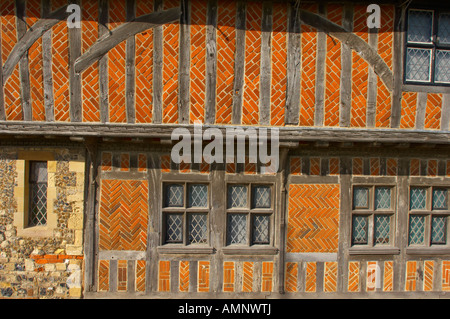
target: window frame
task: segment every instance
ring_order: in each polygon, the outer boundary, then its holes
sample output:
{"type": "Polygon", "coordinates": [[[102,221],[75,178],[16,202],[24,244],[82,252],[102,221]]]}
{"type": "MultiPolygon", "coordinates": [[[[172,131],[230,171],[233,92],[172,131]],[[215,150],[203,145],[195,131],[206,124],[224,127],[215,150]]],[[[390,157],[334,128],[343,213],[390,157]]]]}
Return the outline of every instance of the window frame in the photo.
{"type": "Polygon", "coordinates": [[[225,208],[226,206],[225,215],[224,246],[229,248],[236,247],[254,248],[259,247],[273,247],[274,239],[274,220],[275,204],[274,183],[270,182],[245,182],[229,181],[226,183],[225,208]],[[228,236],[229,223],[228,216],[231,214],[246,214],[246,243],[230,243],[228,236]],[[269,226],[268,243],[255,243],[253,240],[254,227],[253,217],[259,215],[269,216],[269,226]],[[228,202],[229,186],[243,186],[247,187],[247,203],[246,207],[240,207],[230,208],[228,202]],[[268,186],[270,190],[270,208],[253,208],[253,188],[258,186],[268,186]]]}
{"type": "Polygon", "coordinates": [[[446,10],[442,8],[413,7],[406,10],[405,29],[405,33],[403,47],[404,47],[403,58],[403,85],[416,86],[437,87],[450,88],[450,82],[435,82],[436,52],[439,50],[443,50],[450,51],[450,44],[443,44],[438,42],[439,15],[443,13],[450,13],[450,10],[446,10]],[[430,64],[430,70],[429,81],[407,80],[407,64],[408,48],[425,49],[431,49],[430,64]],[[408,42],[408,28],[410,16],[410,11],[428,11],[432,12],[432,29],[430,43],[422,42],[408,42]]]}
{"type": "Polygon", "coordinates": [[[450,210],[450,197],[448,193],[450,192],[450,187],[440,186],[427,186],[411,184],[409,187],[408,214],[407,229],[407,248],[424,248],[428,249],[439,248],[450,248],[449,238],[450,238],[449,226],[450,210]],[[410,224],[411,216],[424,216],[424,235],[422,244],[411,244],[410,239],[410,232],[411,234],[410,224]],[[433,217],[445,217],[445,243],[432,243],[432,221],[433,217]],[[426,198],[425,209],[411,209],[411,190],[414,188],[419,188],[426,189],[426,198]],[[447,205],[447,209],[433,209],[433,189],[446,189],[447,191],[446,199],[447,205]]]}
{"type": "Polygon", "coordinates": [[[28,186],[27,184],[28,190],[27,194],[28,200],[28,211],[26,225],[27,228],[34,227],[43,226],[47,226],[48,220],[48,165],[48,161],[31,160],[33,161],[28,161],[27,166],[28,173],[27,180],[28,186]],[[46,184],[45,191],[45,223],[33,223],[33,213],[32,211],[34,206],[33,190],[32,189],[33,185],[37,185],[38,184],[46,184]],[[42,182],[32,181],[33,172],[33,164],[37,163],[45,163],[46,175],[46,181],[42,182]]]}
{"type": "Polygon", "coordinates": [[[161,211],[162,217],[161,222],[162,228],[161,245],[166,247],[173,246],[192,247],[192,248],[209,246],[211,241],[210,234],[211,199],[211,183],[208,181],[198,181],[194,179],[193,181],[168,180],[162,182],[162,188],[161,211]],[[194,243],[189,240],[190,235],[189,230],[189,214],[206,214],[206,223],[207,227],[206,232],[206,238],[204,243],[194,243]],[[189,185],[203,185],[207,186],[207,203],[206,207],[189,207],[188,203],[189,189],[189,185]],[[182,238],[181,242],[177,241],[167,241],[167,216],[170,214],[182,214],[182,223],[181,234],[182,238]],[[167,207],[166,202],[166,190],[168,185],[183,185],[183,205],[179,207],[167,207]]]}
{"type": "Polygon", "coordinates": [[[384,184],[372,183],[368,184],[360,183],[356,183],[352,185],[350,231],[350,245],[351,249],[373,249],[394,248],[395,238],[396,206],[396,184],[384,184]],[[376,242],[375,216],[389,216],[389,243],[385,244],[376,242]],[[354,223],[354,216],[362,216],[367,218],[367,243],[359,243],[354,241],[353,227],[354,223]],[[377,188],[389,188],[391,192],[390,195],[390,209],[383,209],[377,210],[375,206],[376,199],[375,194],[377,188]],[[368,208],[354,207],[354,196],[356,188],[368,188],[368,208]]]}

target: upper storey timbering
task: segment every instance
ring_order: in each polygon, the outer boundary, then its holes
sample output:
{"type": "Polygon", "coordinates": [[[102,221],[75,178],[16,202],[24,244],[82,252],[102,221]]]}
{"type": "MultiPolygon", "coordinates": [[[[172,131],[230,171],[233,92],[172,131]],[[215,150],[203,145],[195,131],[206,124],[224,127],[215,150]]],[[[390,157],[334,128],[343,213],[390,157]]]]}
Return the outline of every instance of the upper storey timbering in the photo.
{"type": "Polygon", "coordinates": [[[397,4],[380,4],[380,29],[369,29],[367,4],[353,3],[331,3],[267,1],[185,0],[78,0],[81,10],[81,28],[67,28],[66,0],[2,0],[0,7],[1,20],[1,54],[3,70],[3,89],[0,95],[0,120],[10,121],[75,123],[188,124],[200,121],[206,124],[229,125],[247,125],[373,129],[381,128],[424,129],[448,131],[450,118],[446,114],[450,106],[446,85],[413,85],[404,81],[405,65],[416,58],[406,55],[405,34],[407,17],[408,9],[397,4]]]}

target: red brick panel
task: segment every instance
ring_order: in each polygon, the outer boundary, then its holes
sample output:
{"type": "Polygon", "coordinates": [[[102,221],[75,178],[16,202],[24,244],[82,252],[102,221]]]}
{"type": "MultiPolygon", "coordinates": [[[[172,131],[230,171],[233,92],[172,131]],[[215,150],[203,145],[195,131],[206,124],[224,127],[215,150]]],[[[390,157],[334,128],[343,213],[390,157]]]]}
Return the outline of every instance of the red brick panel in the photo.
{"type": "Polygon", "coordinates": [[[390,125],[391,110],[392,98],[392,93],[387,89],[386,85],[382,81],[378,76],[377,89],[377,95],[376,118],[376,128],[388,128],[390,125]]]}
{"type": "Polygon", "coordinates": [[[324,283],[324,292],[336,292],[337,290],[337,277],[338,263],[336,262],[325,262],[324,283]]]}
{"type": "Polygon", "coordinates": [[[135,286],[136,291],[141,292],[145,291],[145,287],[146,279],[145,281],[146,275],[146,261],[142,260],[137,260],[136,263],[136,279],[135,286]]]}
{"type": "Polygon", "coordinates": [[[306,265],[305,285],[305,291],[308,292],[315,292],[316,290],[316,280],[317,278],[316,273],[317,267],[316,262],[307,262],[306,265]]]}
{"type": "MultiPolygon", "coordinates": [[[[337,40],[327,35],[327,53],[326,64],[325,87],[324,121],[324,126],[339,126],[340,95],[341,62],[341,43],[337,40]]],[[[328,6],[327,18],[331,21],[337,24],[342,24],[343,5],[335,5],[333,4],[328,6]]]]}
{"type": "Polygon", "coordinates": [[[297,292],[298,276],[298,263],[294,262],[290,262],[286,263],[286,271],[285,286],[285,290],[288,292],[297,292]]]}
{"type": "Polygon", "coordinates": [[[410,162],[410,176],[420,176],[420,160],[418,159],[411,159],[410,162]]]}
{"type": "Polygon", "coordinates": [[[235,290],[235,264],[234,262],[226,261],[223,266],[223,291],[226,292],[234,292],[235,290]]]}
{"type": "Polygon", "coordinates": [[[442,261],[442,291],[450,291],[450,261],[442,261]]]}
{"type": "Polygon", "coordinates": [[[368,262],[367,263],[367,271],[366,278],[367,276],[366,285],[366,291],[374,291],[376,290],[376,286],[377,266],[377,262],[375,261],[370,261],[368,262]]]}
{"type": "MultiPolygon", "coordinates": [[[[30,88],[32,108],[32,115],[33,121],[45,121],[44,95],[43,88],[43,74],[42,70],[43,66],[42,53],[42,38],[39,38],[31,47],[29,51],[29,61],[30,83],[30,88]]],[[[26,21],[28,25],[32,27],[41,17],[41,1],[37,0],[28,0],[26,7],[26,21]]]]}
{"type": "Polygon", "coordinates": [[[370,175],[376,176],[380,174],[380,159],[378,158],[370,158],[370,175]]]}
{"type": "Polygon", "coordinates": [[[246,30],[245,49],[245,63],[244,86],[243,99],[242,120],[242,124],[247,125],[257,125],[259,122],[259,108],[260,86],[260,73],[261,51],[261,42],[262,2],[248,2],[247,5],[246,30]]]}
{"type": "Polygon", "coordinates": [[[112,169],[112,154],[108,152],[103,152],[102,155],[102,159],[101,170],[104,171],[111,171],[112,169]]]}
{"type": "Polygon", "coordinates": [[[189,261],[180,261],[179,264],[179,291],[182,292],[188,292],[189,290],[189,278],[190,274],[189,267],[189,261]]]}
{"type": "Polygon", "coordinates": [[[271,97],[271,125],[279,126],[284,125],[286,92],[287,84],[287,28],[288,18],[287,5],[274,3],[273,8],[273,22],[272,45],[272,74],[271,97]]]}
{"type": "MultiPolygon", "coordinates": [[[[180,27],[178,21],[177,23],[164,25],[163,36],[163,116],[163,123],[169,123],[171,124],[178,123],[178,81],[179,47],[179,39],[180,27]]],[[[164,10],[179,6],[179,1],[175,0],[164,0],[164,10]]]]}
{"type": "MultiPolygon", "coordinates": [[[[82,117],[84,122],[100,122],[99,89],[99,72],[97,63],[94,63],[81,74],[82,88],[82,117]]],[[[98,20],[99,10],[97,1],[83,1],[82,18],[82,53],[84,53],[98,40],[98,20]]]]}
{"type": "Polygon", "coordinates": [[[428,176],[432,177],[437,176],[438,166],[438,161],[436,160],[428,160],[427,163],[427,176],[428,176]]]}
{"type": "Polygon", "coordinates": [[[402,96],[401,119],[400,128],[406,128],[411,129],[415,127],[416,110],[417,100],[417,92],[403,92],[402,96]]]}
{"type": "MultiPolygon", "coordinates": [[[[15,0],[2,0],[0,3],[1,38],[2,59],[3,65],[6,61],[17,42],[15,7],[15,0]]],[[[17,63],[13,72],[4,84],[4,101],[5,105],[6,119],[12,121],[19,121],[23,120],[23,116],[20,95],[20,88],[19,67],[17,63]]]]}
{"type": "Polygon", "coordinates": [[[434,270],[435,266],[434,267],[435,262],[432,260],[428,260],[424,261],[424,267],[423,290],[426,291],[432,291],[433,289],[434,270]]]}
{"type": "Polygon", "coordinates": [[[359,280],[360,274],[360,262],[356,261],[354,262],[349,262],[348,277],[348,291],[351,292],[359,292],[360,290],[360,284],[359,280]]]}
{"type": "MultiPolygon", "coordinates": [[[[149,29],[144,32],[136,35],[135,40],[136,53],[135,58],[135,76],[136,86],[135,90],[136,108],[136,123],[152,123],[153,87],[153,29],[149,29]]],[[[136,5],[136,18],[153,12],[153,0],[137,0],[136,5]]]]}
{"type": "Polygon", "coordinates": [[[329,174],[332,175],[339,175],[340,169],[340,162],[339,158],[330,158],[329,161],[329,174]]]}
{"type": "Polygon", "coordinates": [[[242,287],[242,291],[245,292],[252,292],[253,290],[253,281],[254,267],[254,263],[252,262],[243,262],[243,270],[242,287]]]}
{"type": "Polygon", "coordinates": [[[199,261],[198,264],[198,292],[209,292],[210,288],[210,262],[208,261],[199,261]]]}
{"type": "Polygon", "coordinates": [[[109,260],[101,260],[99,261],[98,272],[98,291],[109,291],[109,274],[110,264],[109,260]]]}
{"type": "Polygon", "coordinates": [[[385,261],[384,264],[384,272],[383,287],[383,291],[393,291],[393,261],[385,261]]]}
{"type": "Polygon", "coordinates": [[[127,260],[118,260],[118,267],[117,272],[118,270],[117,277],[118,275],[117,285],[117,289],[119,292],[122,291],[127,291],[127,279],[128,281],[127,274],[128,264],[127,260]]]}
{"type": "Polygon", "coordinates": [[[406,265],[406,281],[405,290],[408,291],[416,291],[417,273],[417,262],[415,261],[408,261],[406,265]]]}
{"type": "MultiPolygon", "coordinates": [[[[352,50],[352,95],[351,118],[351,127],[366,127],[367,95],[368,76],[369,68],[368,63],[356,52],[352,50]]],[[[354,10],[354,17],[353,24],[354,22],[353,32],[362,39],[368,43],[367,10],[366,6],[357,5],[354,10]]]]}
{"type": "Polygon", "coordinates": [[[171,262],[169,261],[159,261],[158,285],[158,291],[163,292],[169,292],[170,290],[170,278],[171,274],[170,267],[171,262]]]}
{"type": "Polygon", "coordinates": [[[441,112],[442,104],[442,94],[438,94],[430,93],[427,96],[427,100],[425,120],[425,125],[424,125],[426,129],[440,129],[441,112]]]}
{"type": "Polygon", "coordinates": [[[287,246],[286,250],[293,253],[300,252],[336,252],[338,247],[339,206],[339,202],[340,192],[339,185],[333,184],[310,184],[306,185],[291,185],[289,191],[288,229],[287,236],[287,246]]]}
{"type": "MultiPolygon", "coordinates": [[[[301,71],[301,88],[300,86],[301,102],[299,124],[301,126],[314,126],[315,93],[316,79],[316,66],[317,44],[317,30],[309,26],[302,24],[301,27],[301,56],[302,60],[301,71]]],[[[302,6],[302,9],[316,13],[317,11],[317,4],[302,6]]]]}
{"type": "Polygon", "coordinates": [[[145,251],[147,244],[148,203],[148,181],[103,180],[101,184],[101,193],[99,219],[99,246],[100,250],[132,250],[145,251]]]}
{"type": "Polygon", "coordinates": [[[352,161],[352,174],[355,175],[363,175],[363,159],[361,158],[353,158],[352,161]]]}
{"type": "Polygon", "coordinates": [[[388,158],[386,162],[386,175],[389,176],[396,176],[398,171],[398,159],[388,158]]]}
{"type": "Polygon", "coordinates": [[[205,112],[206,84],[206,25],[207,1],[203,0],[193,0],[191,3],[191,28],[190,32],[191,38],[191,53],[190,76],[190,122],[193,123],[196,121],[204,122],[205,112]]]}
{"type": "Polygon", "coordinates": [[[301,158],[299,157],[291,157],[290,162],[290,173],[293,175],[301,175],[301,158]]]}
{"type": "Polygon", "coordinates": [[[273,279],[274,263],[272,262],[262,262],[262,276],[261,291],[264,292],[271,292],[273,287],[273,279]]]}
{"type": "MultiPolygon", "coordinates": [[[[109,106],[109,110],[110,122],[115,123],[125,123],[127,119],[126,116],[126,96],[125,92],[126,74],[126,42],[122,42],[108,52],[108,64],[109,106]]],[[[125,1],[109,1],[109,18],[108,29],[113,30],[122,24],[123,24],[126,19],[125,1]]]]}
{"type": "Polygon", "coordinates": [[[234,60],[236,41],[236,31],[235,27],[236,11],[236,3],[231,1],[223,0],[218,0],[218,7],[217,36],[217,80],[216,103],[216,124],[230,124],[231,122],[233,95],[234,71],[234,60]]]}

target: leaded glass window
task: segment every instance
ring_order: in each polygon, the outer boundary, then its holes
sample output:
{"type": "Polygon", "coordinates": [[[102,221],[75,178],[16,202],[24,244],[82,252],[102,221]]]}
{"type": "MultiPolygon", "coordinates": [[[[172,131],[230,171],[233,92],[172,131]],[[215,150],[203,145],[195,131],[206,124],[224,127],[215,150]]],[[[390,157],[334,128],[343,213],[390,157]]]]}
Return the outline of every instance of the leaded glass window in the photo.
{"type": "Polygon", "coordinates": [[[229,184],[227,190],[227,205],[228,209],[227,218],[227,245],[265,245],[270,244],[270,232],[272,213],[272,185],[246,184],[229,184]]]}
{"type": "Polygon", "coordinates": [[[368,242],[368,217],[366,216],[353,216],[352,235],[352,240],[353,244],[367,244],[368,242]]]}
{"type": "Polygon", "coordinates": [[[393,200],[394,192],[394,187],[390,186],[377,186],[355,185],[353,189],[352,237],[352,245],[363,245],[367,247],[373,247],[379,245],[392,245],[392,225],[394,210],[394,204],[393,200]]]}
{"type": "Polygon", "coordinates": [[[412,187],[410,190],[410,209],[413,210],[422,210],[426,209],[426,194],[427,190],[426,188],[422,188],[412,187]]]}
{"type": "Polygon", "coordinates": [[[193,183],[168,183],[164,185],[163,213],[165,217],[165,243],[192,244],[207,244],[208,240],[208,224],[209,202],[209,188],[207,184],[193,183]]]}
{"type": "Polygon", "coordinates": [[[450,84],[450,12],[439,12],[436,10],[426,10],[408,9],[406,45],[405,56],[405,81],[410,83],[437,84],[450,84]]]}
{"type": "Polygon", "coordinates": [[[446,236],[447,230],[446,223],[447,217],[441,216],[434,216],[432,217],[431,238],[431,244],[445,244],[446,242],[446,236]]]}
{"type": "Polygon", "coordinates": [[[29,180],[30,202],[29,220],[28,225],[33,226],[46,225],[47,221],[47,197],[48,179],[47,162],[30,162],[29,180]]]}
{"type": "Polygon", "coordinates": [[[448,191],[447,189],[443,189],[435,188],[434,190],[433,188],[432,199],[432,204],[433,210],[446,210],[448,207],[448,199],[447,197],[448,191]]]}
{"type": "Polygon", "coordinates": [[[411,245],[422,244],[424,243],[425,235],[425,216],[417,215],[410,215],[409,226],[409,244],[411,245]]]}

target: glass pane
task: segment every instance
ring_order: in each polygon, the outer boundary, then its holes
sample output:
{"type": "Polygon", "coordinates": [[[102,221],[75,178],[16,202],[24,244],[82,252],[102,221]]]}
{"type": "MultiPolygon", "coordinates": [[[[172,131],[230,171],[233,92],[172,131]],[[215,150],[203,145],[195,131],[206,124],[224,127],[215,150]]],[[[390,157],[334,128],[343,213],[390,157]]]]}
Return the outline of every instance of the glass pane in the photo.
{"type": "Polygon", "coordinates": [[[433,189],[433,193],[432,200],[433,209],[447,209],[447,202],[448,204],[447,196],[448,192],[447,189],[433,189]]]}
{"type": "Polygon", "coordinates": [[[450,51],[437,50],[436,55],[435,76],[435,81],[438,82],[443,82],[450,83],[450,51]]]}
{"type": "Polygon", "coordinates": [[[429,43],[431,42],[433,21],[433,11],[427,11],[409,10],[408,17],[408,29],[407,38],[408,42],[418,42],[425,43],[423,42],[429,43]]]}
{"type": "Polygon", "coordinates": [[[247,206],[247,186],[237,185],[235,186],[229,186],[228,189],[228,208],[246,208],[247,206]]]}
{"type": "Polygon", "coordinates": [[[228,214],[227,233],[227,245],[234,244],[247,244],[247,214],[228,214]]]}
{"type": "Polygon", "coordinates": [[[183,207],[184,205],[184,186],[182,185],[176,184],[166,185],[166,193],[165,195],[166,207],[183,207]]]}
{"type": "Polygon", "coordinates": [[[411,210],[415,209],[419,209],[421,210],[426,209],[426,189],[424,188],[411,188],[410,193],[410,208],[411,210]]]}
{"type": "Polygon", "coordinates": [[[354,188],[353,197],[353,203],[354,209],[361,208],[369,208],[369,189],[364,187],[356,187],[354,188]]]}
{"type": "Polygon", "coordinates": [[[34,184],[30,184],[30,193],[31,203],[29,221],[29,226],[33,226],[44,225],[46,224],[47,214],[47,183],[36,183],[34,184]]]}
{"type": "Polygon", "coordinates": [[[432,223],[431,240],[431,244],[445,244],[446,242],[446,217],[432,217],[432,223]]]}
{"type": "Polygon", "coordinates": [[[252,240],[253,244],[269,244],[269,240],[270,220],[270,216],[266,215],[253,215],[252,220],[253,218],[252,226],[253,224],[252,235],[252,240]]]}
{"type": "Polygon", "coordinates": [[[30,182],[39,183],[47,183],[48,179],[47,168],[47,162],[31,162],[30,173],[30,182]]]}
{"type": "Polygon", "coordinates": [[[380,210],[385,209],[390,209],[391,207],[391,188],[387,187],[377,187],[375,190],[375,208],[380,210]]]}
{"type": "Polygon", "coordinates": [[[439,43],[448,44],[450,44],[450,13],[441,13],[439,16],[438,27],[438,31],[439,43]]]}
{"type": "Polygon", "coordinates": [[[368,217],[364,216],[353,216],[352,235],[352,240],[353,244],[367,244],[368,242],[368,217]]]}
{"type": "Polygon", "coordinates": [[[203,185],[200,184],[196,185],[189,185],[189,195],[188,197],[189,207],[207,207],[208,201],[208,189],[207,185],[203,185]]]}
{"type": "Polygon", "coordinates": [[[179,243],[183,242],[183,215],[181,214],[166,214],[166,241],[169,242],[175,243],[175,242],[179,243]]]}
{"type": "Polygon", "coordinates": [[[270,208],[271,206],[271,188],[268,186],[255,186],[257,187],[253,187],[253,208],[270,208]]]}
{"type": "Polygon", "coordinates": [[[206,243],[207,241],[207,215],[205,214],[196,213],[192,214],[188,214],[189,231],[189,242],[192,243],[206,243]]]}
{"type": "Polygon", "coordinates": [[[406,67],[406,80],[413,81],[430,82],[431,57],[431,50],[429,49],[407,48],[406,67]]]}
{"type": "Polygon", "coordinates": [[[410,245],[419,244],[423,244],[424,242],[425,228],[425,217],[423,216],[418,216],[412,215],[410,216],[409,227],[409,243],[410,245]]]}
{"type": "Polygon", "coordinates": [[[375,244],[389,244],[390,238],[390,216],[382,215],[375,215],[375,244]]]}

